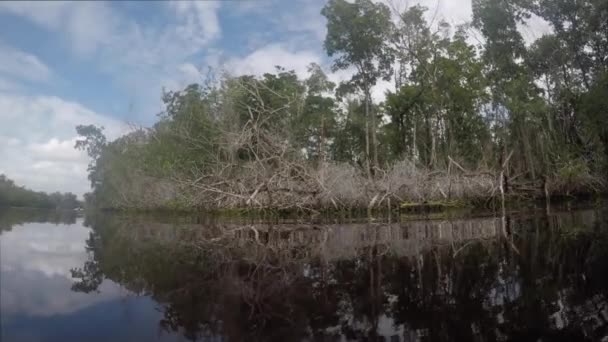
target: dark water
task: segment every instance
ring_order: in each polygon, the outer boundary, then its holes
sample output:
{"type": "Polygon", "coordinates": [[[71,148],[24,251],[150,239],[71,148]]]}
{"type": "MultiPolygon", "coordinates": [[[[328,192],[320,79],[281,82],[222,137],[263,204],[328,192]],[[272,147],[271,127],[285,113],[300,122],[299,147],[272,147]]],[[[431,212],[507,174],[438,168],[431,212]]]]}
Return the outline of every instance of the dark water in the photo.
{"type": "Polygon", "coordinates": [[[569,211],[539,211],[461,219],[427,220],[375,223],[289,224],[220,223],[198,218],[155,218],[103,215],[79,218],[75,216],[23,211],[0,211],[0,305],[1,341],[321,341],[605,341],[608,333],[608,208],[597,208],[569,211]]]}

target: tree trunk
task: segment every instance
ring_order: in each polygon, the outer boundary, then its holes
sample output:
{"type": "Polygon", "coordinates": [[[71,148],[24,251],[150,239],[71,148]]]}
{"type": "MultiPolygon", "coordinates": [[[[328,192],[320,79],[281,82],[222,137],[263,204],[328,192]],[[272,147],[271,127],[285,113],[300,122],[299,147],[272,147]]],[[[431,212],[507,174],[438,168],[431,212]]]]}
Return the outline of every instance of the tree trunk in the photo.
{"type": "Polygon", "coordinates": [[[370,159],[370,149],[369,128],[369,121],[367,117],[366,116],[365,123],[365,135],[366,163],[366,169],[368,178],[371,182],[372,176],[371,172],[370,159]]]}
{"type": "Polygon", "coordinates": [[[377,136],[376,127],[377,129],[376,121],[376,117],[371,106],[371,94],[368,88],[366,96],[366,112],[368,110],[371,123],[372,144],[373,152],[373,160],[372,169],[379,167],[378,156],[378,147],[377,136]]]}
{"type": "Polygon", "coordinates": [[[419,161],[418,160],[417,141],[417,124],[415,116],[412,121],[413,121],[413,127],[412,154],[412,160],[415,162],[419,161]]]}
{"type": "Polygon", "coordinates": [[[431,137],[431,147],[430,164],[430,168],[433,169],[436,165],[436,140],[435,133],[438,129],[438,127],[434,125],[433,125],[433,121],[431,118],[431,122],[430,124],[434,126],[431,129],[430,135],[431,137]]]}
{"type": "Polygon", "coordinates": [[[365,95],[365,127],[366,159],[366,163],[368,178],[371,182],[372,176],[372,169],[370,155],[370,125],[369,106],[368,95],[369,91],[366,87],[364,91],[365,95]]]}
{"type": "Polygon", "coordinates": [[[324,148],[325,140],[325,125],[324,120],[325,116],[323,112],[321,115],[321,122],[320,133],[318,149],[318,153],[319,165],[323,165],[326,159],[325,152],[325,146],[324,148]]]}

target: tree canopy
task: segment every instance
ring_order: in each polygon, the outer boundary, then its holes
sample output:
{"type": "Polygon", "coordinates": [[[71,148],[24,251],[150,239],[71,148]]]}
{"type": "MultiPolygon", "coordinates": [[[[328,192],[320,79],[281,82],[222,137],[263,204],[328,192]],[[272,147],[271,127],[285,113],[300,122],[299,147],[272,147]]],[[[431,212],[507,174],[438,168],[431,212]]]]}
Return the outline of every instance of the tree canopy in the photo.
{"type": "MultiPolygon", "coordinates": [[[[554,193],[589,192],[603,188],[608,167],[608,130],[605,125],[608,113],[608,6],[604,0],[557,1],[541,0],[474,0],[471,23],[455,27],[445,22],[426,22],[426,8],[414,5],[397,14],[387,6],[368,0],[329,0],[320,13],[327,19],[327,33],[323,47],[332,61],[331,71],[353,71],[343,83],[335,84],[320,65],[311,64],[306,79],[278,66],[273,74],[233,76],[228,75],[163,94],[165,109],[153,127],[135,131],[108,143],[99,127],[79,126],[77,147],[88,151],[92,161],[89,167],[92,197],[108,206],[204,206],[214,203],[258,203],[261,195],[266,203],[288,202],[283,194],[290,193],[338,206],[339,196],[362,196],[386,198],[396,194],[387,176],[405,161],[423,171],[450,173],[454,165],[478,174],[503,174],[505,179],[547,185],[554,193]],[[534,15],[551,24],[552,32],[527,44],[518,28],[534,15]],[[375,102],[370,93],[380,80],[394,80],[395,89],[387,92],[383,102],[375,102]],[[371,186],[357,193],[343,181],[363,173],[371,186]]],[[[427,190],[435,197],[446,191],[427,190]]]]}
{"type": "Polygon", "coordinates": [[[15,182],[4,175],[0,173],[0,207],[25,207],[51,209],[73,209],[81,207],[82,203],[77,198],[77,196],[71,193],[61,193],[57,192],[51,193],[38,192],[30,190],[22,186],[18,186],[15,182]]]}

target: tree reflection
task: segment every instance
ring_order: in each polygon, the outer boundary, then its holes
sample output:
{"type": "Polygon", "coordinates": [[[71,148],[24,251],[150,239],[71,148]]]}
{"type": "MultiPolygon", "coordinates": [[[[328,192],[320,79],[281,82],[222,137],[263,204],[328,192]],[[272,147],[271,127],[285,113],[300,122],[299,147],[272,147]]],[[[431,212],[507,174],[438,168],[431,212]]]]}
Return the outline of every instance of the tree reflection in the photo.
{"type": "Polygon", "coordinates": [[[22,208],[4,208],[0,207],[0,233],[7,231],[11,231],[14,226],[29,223],[43,223],[66,224],[73,224],[76,222],[77,214],[73,211],[51,210],[44,209],[22,208]]]}
{"type": "Polygon", "coordinates": [[[322,225],[311,227],[288,225],[175,224],[148,222],[126,217],[98,216],[88,222],[93,228],[88,244],[90,258],[81,269],[73,270],[74,291],[94,292],[106,277],[137,294],[150,295],[163,306],[164,317],[159,326],[166,330],[182,332],[190,341],[219,336],[231,341],[250,340],[281,341],[289,340],[450,341],[595,340],[607,334],[608,243],[605,215],[598,211],[556,214],[546,217],[518,215],[510,218],[509,234],[503,235],[498,218],[483,218],[455,221],[413,221],[390,225],[366,224],[322,225]]]}

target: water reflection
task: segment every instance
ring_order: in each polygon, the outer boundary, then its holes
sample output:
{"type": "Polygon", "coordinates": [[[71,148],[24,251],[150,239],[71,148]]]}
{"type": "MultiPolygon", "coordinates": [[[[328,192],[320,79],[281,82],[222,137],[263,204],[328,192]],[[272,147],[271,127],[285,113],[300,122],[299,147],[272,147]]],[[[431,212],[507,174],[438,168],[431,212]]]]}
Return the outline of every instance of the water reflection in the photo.
{"type": "MultiPolygon", "coordinates": [[[[85,248],[85,241],[90,235],[92,229],[84,227],[82,219],[77,219],[75,215],[18,209],[0,211],[1,230],[0,235],[0,341],[118,341],[151,340],[159,337],[157,325],[162,315],[155,310],[156,304],[149,298],[133,296],[118,284],[108,280],[99,284],[96,294],[86,294],[70,290],[75,280],[71,275],[71,269],[82,266],[90,257],[85,248]]],[[[158,338],[171,337],[165,334],[158,338]]]]}
{"type": "Polygon", "coordinates": [[[191,340],[270,341],[310,340],[331,341],[356,340],[393,341],[506,341],[599,340],[607,335],[608,243],[606,215],[604,210],[587,210],[546,215],[541,213],[521,214],[504,218],[486,217],[457,220],[411,221],[389,224],[348,223],[327,225],[296,225],[160,223],[136,218],[105,215],[88,218],[92,230],[86,242],[91,258],[72,271],[74,292],[95,293],[107,278],[136,294],[149,296],[162,305],[160,326],[164,331],[179,333],[191,340]]]}
{"type": "Polygon", "coordinates": [[[76,222],[77,214],[73,211],[58,211],[34,209],[12,208],[0,208],[0,233],[12,230],[13,226],[17,225],[21,225],[25,223],[44,223],[67,224],[73,224],[76,222]]]}

